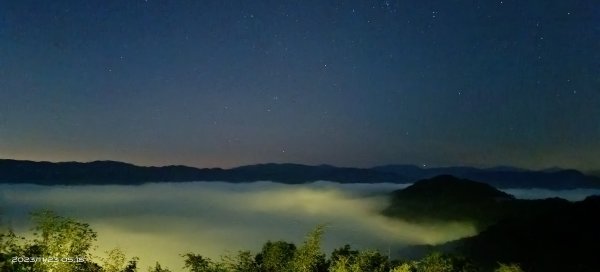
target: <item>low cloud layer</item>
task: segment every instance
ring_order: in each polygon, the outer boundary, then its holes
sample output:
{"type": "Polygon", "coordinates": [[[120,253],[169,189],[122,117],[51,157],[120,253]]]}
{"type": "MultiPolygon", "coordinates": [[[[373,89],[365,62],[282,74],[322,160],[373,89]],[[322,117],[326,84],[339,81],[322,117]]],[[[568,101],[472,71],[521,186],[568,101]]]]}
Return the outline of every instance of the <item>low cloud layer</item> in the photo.
{"type": "Polygon", "coordinates": [[[397,184],[357,184],[343,185],[325,182],[302,185],[288,185],[265,182],[238,184],[215,182],[195,182],[191,183],[151,184],[139,186],[84,186],[68,187],[64,186],[2,185],[0,189],[0,201],[3,222],[23,231],[28,229],[27,216],[29,211],[45,208],[88,222],[99,234],[98,253],[119,245],[131,256],[140,256],[142,269],[157,261],[176,270],[180,269],[183,263],[179,254],[190,251],[215,258],[229,250],[234,251],[242,249],[259,250],[265,241],[281,239],[300,243],[307,232],[319,224],[327,224],[324,244],[327,251],[347,243],[359,248],[375,248],[385,251],[412,244],[435,244],[474,234],[474,228],[470,225],[454,222],[441,225],[418,225],[384,217],[378,213],[389,201],[382,193],[405,187],[397,184]]]}

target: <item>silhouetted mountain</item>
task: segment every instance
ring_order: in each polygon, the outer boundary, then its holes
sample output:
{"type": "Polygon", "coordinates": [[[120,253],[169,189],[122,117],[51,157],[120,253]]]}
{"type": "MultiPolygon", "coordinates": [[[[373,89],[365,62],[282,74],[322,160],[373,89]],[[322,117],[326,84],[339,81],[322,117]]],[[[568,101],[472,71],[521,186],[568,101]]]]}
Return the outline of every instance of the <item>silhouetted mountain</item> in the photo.
{"type": "Polygon", "coordinates": [[[494,267],[498,262],[511,263],[519,263],[525,271],[535,272],[570,271],[590,272],[597,271],[600,266],[600,259],[597,254],[600,250],[600,219],[596,216],[600,211],[600,196],[593,196],[579,202],[573,203],[555,199],[530,201],[540,208],[549,206],[535,215],[510,217],[490,227],[476,236],[462,239],[451,243],[456,251],[467,256],[484,267],[494,267]]]}
{"type": "Polygon", "coordinates": [[[96,161],[87,163],[73,162],[61,162],[57,163],[9,160],[0,160],[0,182],[5,183],[30,183],[47,185],[60,184],[140,184],[145,182],[158,181],[184,181],[195,180],[199,177],[213,178],[223,175],[224,170],[220,169],[200,169],[184,166],[142,167],[120,162],[110,161],[96,161]]]}
{"type": "Polygon", "coordinates": [[[486,199],[514,199],[511,195],[501,191],[487,184],[470,180],[457,178],[450,175],[441,175],[429,179],[421,180],[406,188],[394,191],[392,194],[397,199],[432,199],[430,198],[438,199],[442,198],[451,201],[466,201],[486,199]]]}
{"type": "Polygon", "coordinates": [[[600,220],[597,216],[600,212],[600,196],[593,196],[579,202],[570,202],[563,199],[555,198],[540,200],[520,200],[484,184],[468,180],[460,179],[450,176],[439,176],[431,179],[422,180],[404,189],[393,192],[391,205],[382,212],[389,216],[398,217],[410,221],[470,221],[476,223],[480,231],[478,235],[436,246],[422,245],[408,248],[400,252],[405,256],[418,257],[432,251],[440,251],[459,254],[473,261],[479,266],[491,271],[499,263],[519,263],[525,271],[598,271],[600,260],[596,255],[600,250],[600,220]]]}
{"type": "Polygon", "coordinates": [[[0,160],[0,183],[30,183],[47,185],[60,184],[138,184],[149,182],[208,181],[246,182],[265,180],[286,183],[301,183],[321,180],[325,180],[343,183],[368,182],[391,182],[404,183],[410,180],[394,173],[380,172],[369,169],[345,168],[322,165],[318,166],[310,166],[294,164],[263,164],[239,167],[225,170],[220,168],[204,169],[182,166],[144,167],[120,162],[108,161],[96,161],[87,163],[73,162],[62,162],[58,163],[9,160],[0,160]]]}
{"type": "Polygon", "coordinates": [[[556,190],[561,189],[588,188],[600,188],[600,178],[595,176],[586,175],[576,170],[569,170],[552,168],[552,171],[534,171],[508,167],[482,169],[471,167],[452,167],[430,168],[421,168],[416,166],[404,165],[389,165],[371,168],[378,171],[393,173],[415,179],[416,180],[429,178],[440,175],[450,175],[461,178],[480,181],[491,185],[497,188],[543,188],[556,190]]]}
{"type": "Polygon", "coordinates": [[[197,168],[182,166],[144,167],[113,161],[96,161],[87,163],[73,162],[62,162],[58,163],[11,160],[0,160],[0,183],[70,184],[139,184],[147,182],[213,181],[246,182],[265,180],[284,183],[301,183],[322,180],[344,183],[373,183],[384,182],[407,183],[440,175],[451,175],[462,178],[480,181],[498,188],[533,188],[560,189],[585,188],[600,188],[600,177],[585,175],[575,170],[561,170],[550,172],[524,170],[505,166],[486,169],[467,167],[422,168],[412,165],[390,165],[365,169],[361,168],[339,167],[327,165],[310,166],[298,164],[261,164],[238,167],[230,169],[210,168],[197,168]]]}
{"type": "Polygon", "coordinates": [[[422,222],[437,221],[468,221],[473,223],[481,229],[495,223],[508,213],[510,207],[506,203],[515,199],[512,195],[502,192],[487,184],[454,177],[446,175],[442,175],[429,179],[421,180],[410,186],[392,193],[391,204],[382,212],[386,215],[400,218],[410,221],[422,222]]]}
{"type": "Polygon", "coordinates": [[[388,165],[384,166],[380,166],[372,168],[372,169],[384,172],[388,172],[392,173],[401,174],[414,179],[417,180],[429,178],[441,175],[450,175],[460,177],[465,174],[473,172],[482,171],[482,170],[477,168],[471,167],[450,167],[428,168],[423,168],[413,165],[388,165]]]}
{"type": "Polygon", "coordinates": [[[261,164],[245,166],[234,168],[226,171],[231,172],[231,177],[240,181],[247,180],[264,180],[277,181],[289,183],[301,183],[309,181],[326,180],[347,183],[366,183],[389,182],[405,183],[411,181],[397,174],[377,171],[368,169],[337,167],[327,165],[311,166],[296,164],[261,164]]]}
{"type": "Polygon", "coordinates": [[[578,171],[574,170],[563,170],[555,172],[542,172],[536,171],[514,172],[477,172],[464,175],[463,177],[482,181],[499,188],[537,188],[560,189],[589,188],[596,188],[600,187],[600,178],[585,175],[578,171]]]}
{"type": "Polygon", "coordinates": [[[559,172],[564,170],[568,170],[569,169],[565,169],[560,167],[548,167],[550,168],[546,168],[539,171],[541,172],[552,173],[559,172]]]}
{"type": "Polygon", "coordinates": [[[529,171],[526,169],[510,166],[494,166],[496,167],[486,168],[485,169],[485,170],[492,171],[505,171],[503,172],[509,171],[516,172],[520,172],[529,171]]]}

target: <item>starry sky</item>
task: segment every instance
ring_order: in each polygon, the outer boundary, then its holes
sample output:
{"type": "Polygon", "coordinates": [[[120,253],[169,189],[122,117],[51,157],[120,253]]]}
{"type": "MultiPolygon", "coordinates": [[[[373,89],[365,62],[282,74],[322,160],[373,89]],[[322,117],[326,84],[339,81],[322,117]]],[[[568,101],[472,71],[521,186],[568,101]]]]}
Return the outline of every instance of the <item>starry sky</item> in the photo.
{"type": "Polygon", "coordinates": [[[509,165],[537,169],[554,166],[569,167],[585,170],[600,169],[600,5],[596,0],[557,1],[553,0],[512,1],[440,0],[416,1],[395,0],[305,1],[172,1],[150,0],[104,1],[0,1],[0,158],[62,161],[118,160],[144,165],[182,164],[201,167],[226,167],[265,162],[285,162],[365,167],[394,163],[408,163],[426,166],[466,165],[475,166],[509,165]]]}

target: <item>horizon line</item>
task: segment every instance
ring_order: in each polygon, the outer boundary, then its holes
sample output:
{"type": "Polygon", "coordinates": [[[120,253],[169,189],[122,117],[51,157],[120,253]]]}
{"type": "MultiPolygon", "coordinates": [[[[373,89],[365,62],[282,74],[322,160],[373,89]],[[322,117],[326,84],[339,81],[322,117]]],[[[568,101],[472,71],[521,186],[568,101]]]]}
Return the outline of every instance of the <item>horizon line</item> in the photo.
{"type": "Polygon", "coordinates": [[[428,169],[451,168],[471,168],[483,170],[492,170],[496,168],[511,168],[515,170],[539,172],[542,171],[554,169],[561,170],[574,170],[583,173],[595,172],[597,170],[591,170],[585,171],[575,168],[568,168],[557,166],[546,167],[538,169],[527,168],[501,164],[494,166],[483,166],[461,165],[460,164],[454,165],[434,166],[426,164],[404,163],[389,163],[376,165],[368,167],[348,166],[342,166],[326,163],[312,164],[292,162],[261,162],[257,163],[243,164],[226,168],[221,166],[211,167],[201,167],[182,164],[167,164],[159,165],[143,164],[111,159],[98,159],[86,161],[68,160],[40,160],[26,159],[0,158],[0,161],[4,160],[39,163],[80,163],[84,164],[98,162],[111,162],[127,164],[139,167],[186,167],[198,169],[219,169],[228,170],[248,166],[273,164],[278,165],[298,165],[315,167],[320,166],[327,166],[339,168],[371,169],[373,168],[387,166],[412,166],[424,170],[428,169]]]}

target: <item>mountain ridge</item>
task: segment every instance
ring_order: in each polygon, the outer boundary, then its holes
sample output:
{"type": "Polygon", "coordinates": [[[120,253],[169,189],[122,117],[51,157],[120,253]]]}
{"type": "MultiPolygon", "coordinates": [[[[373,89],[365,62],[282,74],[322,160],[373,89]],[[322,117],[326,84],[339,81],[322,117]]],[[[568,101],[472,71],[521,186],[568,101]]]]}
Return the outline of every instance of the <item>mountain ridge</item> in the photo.
{"type": "Polygon", "coordinates": [[[28,183],[44,185],[86,185],[119,184],[136,185],[153,182],[217,181],[240,182],[248,182],[266,180],[277,182],[293,184],[322,180],[326,180],[343,183],[378,183],[383,182],[406,183],[411,181],[399,175],[391,173],[381,172],[369,169],[336,167],[332,166],[310,166],[298,164],[260,164],[236,167],[231,169],[211,168],[197,168],[179,165],[159,166],[139,166],[127,163],[115,161],[69,162],[42,162],[0,159],[0,183],[28,183]]]}
{"type": "Polygon", "coordinates": [[[266,163],[240,166],[227,169],[219,168],[199,168],[182,165],[152,166],[140,166],[124,162],[105,160],[86,162],[58,162],[0,159],[0,183],[29,183],[45,185],[91,185],[114,184],[136,185],[153,182],[223,181],[228,182],[248,182],[269,180],[275,182],[295,184],[324,180],[342,183],[409,183],[441,175],[450,175],[460,178],[480,181],[497,188],[542,188],[555,190],[581,188],[600,188],[600,177],[591,176],[573,169],[558,169],[554,171],[536,171],[506,166],[488,168],[458,167],[423,168],[413,165],[387,165],[368,168],[340,167],[325,164],[317,165],[308,165],[292,163],[266,163]]]}
{"type": "Polygon", "coordinates": [[[426,179],[441,175],[451,175],[459,178],[480,181],[491,185],[497,188],[540,188],[558,190],[564,189],[587,188],[599,188],[600,182],[600,177],[585,174],[577,170],[571,169],[562,169],[554,168],[553,171],[542,170],[538,171],[504,166],[488,168],[462,167],[421,168],[417,166],[410,167],[406,165],[387,165],[370,168],[378,171],[394,173],[405,173],[410,178],[417,180],[426,179]]]}

